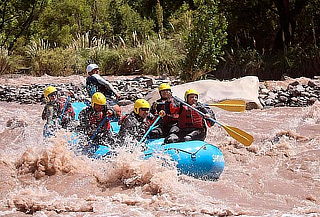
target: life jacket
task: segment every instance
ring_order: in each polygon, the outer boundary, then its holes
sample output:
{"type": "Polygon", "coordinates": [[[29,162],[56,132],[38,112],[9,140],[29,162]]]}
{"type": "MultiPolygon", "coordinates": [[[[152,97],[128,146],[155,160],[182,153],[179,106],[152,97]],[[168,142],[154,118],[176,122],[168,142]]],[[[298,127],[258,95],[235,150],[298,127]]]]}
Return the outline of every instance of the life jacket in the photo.
{"type": "MultiPolygon", "coordinates": [[[[68,119],[71,120],[69,119],[74,119],[75,115],[74,109],[73,108],[69,102],[68,101],[65,109],[65,110],[63,114],[62,122],[68,121],[68,119]]],[[[63,98],[59,98],[57,101],[57,102],[59,109],[59,118],[60,118],[64,109],[66,101],[67,100],[63,98]]]]}
{"type": "Polygon", "coordinates": [[[203,118],[199,113],[192,109],[186,106],[182,105],[180,109],[179,121],[178,122],[178,127],[182,129],[189,128],[204,128],[203,118]]]}
{"type": "Polygon", "coordinates": [[[113,92],[109,89],[103,85],[99,83],[97,79],[93,76],[92,75],[88,77],[87,76],[86,83],[86,88],[89,95],[91,98],[94,93],[99,92],[103,93],[107,98],[110,98],[113,94],[113,92]]]}
{"type": "Polygon", "coordinates": [[[100,125],[101,123],[104,119],[106,117],[104,113],[102,112],[98,112],[100,113],[93,112],[89,117],[89,124],[91,127],[95,127],[97,129],[99,126],[101,127],[99,128],[100,132],[105,131],[109,131],[111,127],[109,120],[106,120],[104,124],[102,125],[104,126],[101,126],[100,125]]]}
{"type": "Polygon", "coordinates": [[[166,125],[176,123],[178,122],[179,115],[178,113],[180,108],[175,103],[173,98],[171,98],[170,101],[166,101],[162,99],[157,100],[156,105],[157,103],[156,109],[157,113],[161,111],[162,110],[164,110],[166,114],[163,118],[163,124],[166,125]]]}

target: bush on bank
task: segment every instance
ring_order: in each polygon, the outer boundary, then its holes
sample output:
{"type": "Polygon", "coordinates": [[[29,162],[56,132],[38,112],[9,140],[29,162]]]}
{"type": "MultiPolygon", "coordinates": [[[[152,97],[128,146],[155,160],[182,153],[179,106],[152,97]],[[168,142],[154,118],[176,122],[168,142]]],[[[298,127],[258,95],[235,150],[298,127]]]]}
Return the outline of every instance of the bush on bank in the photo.
{"type": "Polygon", "coordinates": [[[86,65],[93,62],[99,65],[103,75],[112,74],[135,74],[139,73],[157,75],[169,75],[178,76],[182,69],[182,61],[184,57],[174,46],[172,40],[160,39],[150,40],[138,47],[130,47],[120,46],[116,48],[101,47],[85,48],[49,48],[37,45],[31,46],[27,46],[23,49],[23,53],[19,54],[7,55],[5,51],[2,52],[0,58],[0,74],[13,73],[24,73],[35,76],[40,76],[46,74],[53,76],[66,76],[74,74],[84,74],[86,65]]]}

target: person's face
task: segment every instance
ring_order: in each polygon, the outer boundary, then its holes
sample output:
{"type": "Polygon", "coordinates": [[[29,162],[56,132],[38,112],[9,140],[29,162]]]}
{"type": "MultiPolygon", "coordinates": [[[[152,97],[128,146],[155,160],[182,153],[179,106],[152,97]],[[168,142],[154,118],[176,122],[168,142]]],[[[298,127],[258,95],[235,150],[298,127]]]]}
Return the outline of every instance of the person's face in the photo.
{"type": "Polygon", "coordinates": [[[94,104],[94,110],[97,112],[102,112],[104,107],[104,105],[102,105],[94,104]]]}
{"type": "Polygon", "coordinates": [[[148,116],[149,112],[149,109],[147,108],[140,108],[139,111],[138,115],[144,119],[148,116]]]}
{"type": "Polygon", "coordinates": [[[57,93],[55,92],[49,95],[48,96],[49,100],[51,101],[55,101],[57,98],[57,93]]]}
{"type": "Polygon", "coordinates": [[[99,72],[99,68],[96,68],[91,71],[93,75],[94,74],[98,74],[99,72]]]}
{"type": "Polygon", "coordinates": [[[189,94],[187,97],[187,102],[189,105],[193,105],[197,103],[198,99],[198,95],[194,94],[189,94]]]}
{"type": "Polygon", "coordinates": [[[160,95],[162,99],[166,99],[171,98],[172,94],[171,95],[171,90],[162,90],[161,92],[160,90],[160,95]]]}
{"type": "Polygon", "coordinates": [[[92,70],[88,73],[88,75],[99,74],[99,68],[96,68],[92,70]]]}
{"type": "Polygon", "coordinates": [[[114,105],[113,108],[115,112],[117,117],[121,117],[122,113],[121,109],[119,105],[114,105]]]}

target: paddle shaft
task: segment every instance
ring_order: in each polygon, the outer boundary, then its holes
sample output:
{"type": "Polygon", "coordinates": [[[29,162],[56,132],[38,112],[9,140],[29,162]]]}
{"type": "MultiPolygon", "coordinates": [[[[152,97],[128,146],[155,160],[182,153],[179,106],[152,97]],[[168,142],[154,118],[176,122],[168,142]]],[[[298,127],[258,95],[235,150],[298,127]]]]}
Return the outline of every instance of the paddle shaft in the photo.
{"type": "Polygon", "coordinates": [[[148,129],[146,133],[144,135],[140,140],[138,144],[142,143],[146,138],[153,128],[157,123],[160,119],[161,118],[160,114],[148,129]]]}
{"type": "MultiPolygon", "coordinates": [[[[178,97],[174,97],[174,98],[186,106],[194,110],[204,117],[205,117],[205,114],[199,110],[193,107],[179,98],[178,97]]],[[[211,118],[205,118],[216,123],[220,126],[224,126],[215,120],[216,119],[211,118]]]]}
{"type": "Polygon", "coordinates": [[[105,122],[109,119],[107,115],[100,123],[94,133],[90,138],[90,140],[92,140],[96,137],[99,132],[101,127],[105,124],[105,122]]]}
{"type": "Polygon", "coordinates": [[[61,124],[63,117],[66,110],[71,97],[69,96],[68,96],[65,103],[61,114],[59,119],[61,124]]]}

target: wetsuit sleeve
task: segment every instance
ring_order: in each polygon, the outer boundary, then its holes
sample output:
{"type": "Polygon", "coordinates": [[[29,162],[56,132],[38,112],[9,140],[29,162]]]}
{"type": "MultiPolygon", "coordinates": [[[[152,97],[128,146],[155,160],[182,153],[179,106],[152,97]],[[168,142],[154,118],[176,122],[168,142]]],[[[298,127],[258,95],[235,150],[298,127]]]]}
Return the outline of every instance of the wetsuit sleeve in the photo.
{"type": "Polygon", "coordinates": [[[112,84],[103,78],[98,74],[93,74],[95,75],[91,75],[95,77],[100,84],[105,86],[109,89],[116,95],[118,95],[118,93],[115,89],[112,84]]]}
{"type": "Polygon", "coordinates": [[[45,106],[43,111],[42,114],[42,120],[46,120],[47,118],[46,119],[47,113],[47,106],[45,106]]]}

